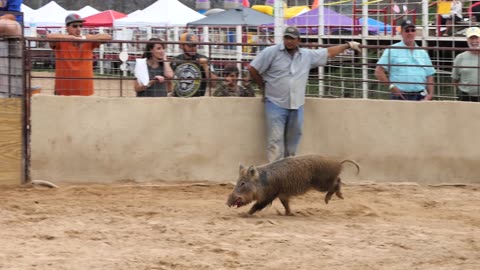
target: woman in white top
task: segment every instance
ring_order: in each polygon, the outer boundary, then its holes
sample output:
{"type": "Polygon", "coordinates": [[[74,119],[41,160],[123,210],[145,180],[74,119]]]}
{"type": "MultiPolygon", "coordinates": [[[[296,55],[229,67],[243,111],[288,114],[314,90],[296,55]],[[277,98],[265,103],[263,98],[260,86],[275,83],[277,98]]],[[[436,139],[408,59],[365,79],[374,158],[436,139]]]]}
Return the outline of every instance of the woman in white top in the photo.
{"type": "Polygon", "coordinates": [[[152,38],[148,41],[155,41],[155,43],[148,43],[142,58],[147,58],[147,65],[149,76],[149,81],[147,85],[142,85],[136,79],[134,82],[134,90],[136,91],[137,97],[164,97],[168,96],[171,88],[169,79],[173,78],[173,71],[167,58],[164,42],[160,39],[156,38],[152,38]]]}

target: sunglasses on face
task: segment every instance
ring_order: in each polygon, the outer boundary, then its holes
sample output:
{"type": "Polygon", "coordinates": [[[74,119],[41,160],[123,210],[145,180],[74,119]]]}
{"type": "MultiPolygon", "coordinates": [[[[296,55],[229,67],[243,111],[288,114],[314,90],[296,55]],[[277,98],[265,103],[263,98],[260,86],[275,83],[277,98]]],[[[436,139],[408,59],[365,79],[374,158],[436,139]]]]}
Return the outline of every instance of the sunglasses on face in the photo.
{"type": "Polygon", "coordinates": [[[83,24],[72,24],[71,26],[74,28],[83,28],[83,24]]]}
{"type": "Polygon", "coordinates": [[[185,45],[191,48],[197,47],[197,44],[187,44],[185,45]]]}
{"type": "Polygon", "coordinates": [[[403,31],[407,32],[405,33],[416,32],[416,29],[414,28],[408,28],[403,31]]]}

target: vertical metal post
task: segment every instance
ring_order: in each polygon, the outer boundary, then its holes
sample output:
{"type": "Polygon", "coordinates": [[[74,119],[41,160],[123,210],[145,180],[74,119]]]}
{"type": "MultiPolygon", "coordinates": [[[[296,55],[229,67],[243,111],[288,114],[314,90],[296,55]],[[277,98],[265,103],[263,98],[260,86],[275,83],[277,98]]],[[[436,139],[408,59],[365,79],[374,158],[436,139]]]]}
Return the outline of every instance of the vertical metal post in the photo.
{"type": "MultiPolygon", "coordinates": [[[[325,35],[324,18],[324,0],[319,0],[317,11],[318,13],[318,41],[319,45],[323,44],[323,36],[325,35]]],[[[325,71],[325,67],[321,65],[318,69],[318,96],[322,97],[324,96],[325,86],[324,82],[325,76],[324,77],[325,71]]]]}
{"type": "MultiPolygon", "coordinates": [[[[203,42],[210,42],[209,33],[209,27],[207,26],[203,26],[203,31],[202,36],[203,42]]],[[[204,49],[205,55],[210,55],[210,46],[204,46],[204,49]]]]}
{"type": "Polygon", "coordinates": [[[422,0],[422,47],[427,47],[428,45],[427,41],[428,33],[428,9],[429,1],[426,0],[422,0]]]}
{"type": "MultiPolygon", "coordinates": [[[[242,27],[241,25],[237,25],[236,28],[236,42],[239,43],[243,43],[242,36],[242,27]]],[[[241,62],[242,60],[242,56],[243,46],[236,46],[236,59],[237,63],[242,63],[241,62]]],[[[240,71],[242,70],[240,69],[239,69],[240,71]]],[[[238,64],[237,65],[238,68],[238,64]]]]}
{"type": "Polygon", "coordinates": [[[21,43],[22,49],[22,63],[24,64],[23,75],[23,85],[24,83],[23,92],[24,90],[23,97],[22,124],[22,169],[23,167],[21,183],[23,184],[27,183],[31,181],[30,169],[31,165],[31,150],[30,146],[31,126],[30,120],[31,110],[31,78],[30,76],[32,71],[31,66],[31,62],[30,55],[27,53],[30,52],[30,43],[27,44],[28,41],[23,39],[23,34],[21,43]]]}
{"type": "Polygon", "coordinates": [[[283,19],[284,13],[284,7],[283,9],[284,1],[282,0],[275,0],[274,5],[274,27],[275,39],[275,43],[278,44],[282,42],[282,38],[284,25],[284,17],[283,19]]]}
{"type": "MultiPolygon", "coordinates": [[[[99,48],[99,56],[97,60],[99,64],[100,74],[104,75],[104,63],[105,45],[103,44],[101,44],[99,48]]],[[[102,27],[99,28],[99,33],[104,33],[104,28],[102,27]]]]}
{"type": "MultiPolygon", "coordinates": [[[[173,35],[174,33],[173,40],[176,42],[180,41],[179,40],[179,36],[180,38],[179,32],[180,30],[178,26],[175,26],[174,29],[173,35]]],[[[175,53],[179,52],[180,48],[178,43],[176,43],[175,45],[174,43],[173,49],[173,53],[175,53]]]]}
{"type": "MultiPolygon", "coordinates": [[[[361,55],[361,59],[362,81],[362,98],[367,100],[368,96],[368,51],[366,48],[362,48],[361,55]]],[[[368,42],[366,37],[368,37],[368,0],[363,0],[362,3],[362,39],[362,45],[368,45],[368,42]]],[[[354,77],[356,73],[354,70],[354,77]]]]}

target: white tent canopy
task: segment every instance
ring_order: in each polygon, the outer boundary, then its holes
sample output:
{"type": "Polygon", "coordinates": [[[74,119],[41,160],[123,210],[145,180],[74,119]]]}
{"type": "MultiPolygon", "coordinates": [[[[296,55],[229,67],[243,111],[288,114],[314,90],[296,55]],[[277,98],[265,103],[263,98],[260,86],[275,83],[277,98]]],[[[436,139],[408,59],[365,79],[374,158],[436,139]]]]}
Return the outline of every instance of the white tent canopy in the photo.
{"type": "Polygon", "coordinates": [[[34,24],[38,27],[61,27],[65,25],[65,18],[68,14],[68,12],[54,1],[52,1],[47,4],[32,12],[29,18],[24,18],[32,21],[23,20],[25,25],[30,25],[34,24]]]}
{"type": "Polygon", "coordinates": [[[205,18],[205,16],[186,6],[177,0],[159,0],[142,10],[142,11],[114,21],[114,27],[126,27],[169,26],[184,26],[189,22],[205,18]]]}
{"type": "Polygon", "coordinates": [[[24,25],[27,26],[30,24],[28,23],[32,21],[32,19],[31,19],[33,15],[36,10],[33,9],[29,7],[22,3],[20,11],[23,13],[24,25]]]}
{"type": "Polygon", "coordinates": [[[96,14],[100,13],[100,11],[88,5],[84,7],[77,11],[73,11],[70,13],[76,13],[82,17],[83,18],[96,14]]]}
{"type": "Polygon", "coordinates": [[[136,10],[128,14],[128,16],[136,16],[141,14],[142,10],[136,10]]]}
{"type": "Polygon", "coordinates": [[[43,6],[36,10],[33,10],[27,6],[22,5],[22,12],[25,14],[24,19],[24,25],[27,26],[35,25],[37,27],[65,27],[65,19],[68,14],[72,13],[76,13],[83,17],[87,17],[99,13],[100,11],[88,5],[77,11],[66,10],[55,2],[56,1],[52,1],[47,4],[43,6]],[[25,12],[23,9],[25,7],[25,12]]]}
{"type": "Polygon", "coordinates": [[[20,11],[25,14],[28,13],[30,13],[34,11],[35,10],[22,3],[21,6],[20,11]]]}

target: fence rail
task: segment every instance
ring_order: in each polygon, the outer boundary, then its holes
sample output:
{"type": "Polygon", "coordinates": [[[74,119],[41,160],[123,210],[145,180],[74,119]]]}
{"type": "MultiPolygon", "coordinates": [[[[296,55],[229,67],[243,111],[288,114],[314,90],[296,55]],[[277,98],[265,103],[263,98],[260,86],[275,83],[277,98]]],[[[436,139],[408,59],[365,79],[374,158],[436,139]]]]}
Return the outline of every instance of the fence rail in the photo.
{"type": "MultiPolygon", "coordinates": [[[[399,40],[390,40],[382,42],[375,40],[363,39],[362,53],[356,53],[348,51],[330,60],[326,66],[311,71],[306,94],[310,96],[323,97],[337,97],[383,99],[389,99],[389,90],[376,79],[374,75],[376,64],[383,51],[399,40]]],[[[92,59],[81,59],[94,62],[94,83],[95,95],[106,97],[132,97],[136,95],[133,89],[135,59],[140,58],[146,45],[153,42],[143,41],[112,40],[96,50],[92,59]],[[128,59],[123,63],[119,57],[120,52],[128,52],[128,59]],[[122,48],[124,50],[105,50],[109,47],[122,48]],[[127,48],[136,48],[131,51],[127,48]]],[[[209,63],[214,69],[216,74],[220,77],[224,76],[223,71],[224,67],[229,64],[236,64],[244,71],[254,57],[270,44],[266,43],[255,44],[249,43],[224,43],[198,42],[198,52],[209,56],[209,63]]],[[[451,78],[451,72],[455,56],[465,51],[472,50],[467,47],[466,40],[446,44],[455,44],[448,46],[429,46],[411,48],[427,50],[436,71],[435,77],[435,100],[455,100],[457,96],[456,90],[451,78]]],[[[43,39],[27,38],[25,49],[26,68],[28,81],[26,85],[30,88],[41,89],[41,94],[54,94],[55,70],[55,59],[53,51],[48,48],[31,47],[32,43],[38,44],[43,39]]],[[[352,39],[338,38],[318,40],[305,39],[300,47],[319,48],[343,43],[352,39]]],[[[165,42],[170,62],[179,62],[173,57],[182,53],[179,47],[180,42],[165,42]]]]}

